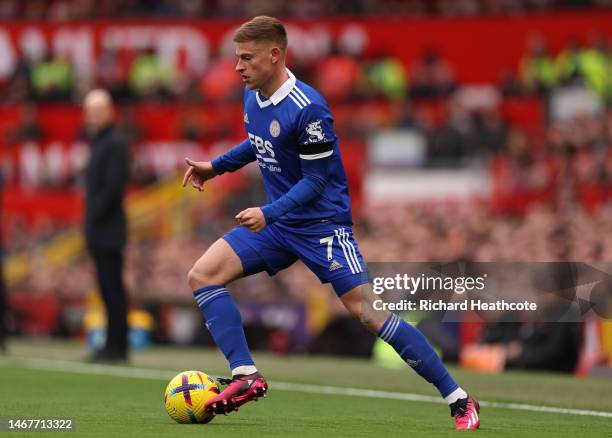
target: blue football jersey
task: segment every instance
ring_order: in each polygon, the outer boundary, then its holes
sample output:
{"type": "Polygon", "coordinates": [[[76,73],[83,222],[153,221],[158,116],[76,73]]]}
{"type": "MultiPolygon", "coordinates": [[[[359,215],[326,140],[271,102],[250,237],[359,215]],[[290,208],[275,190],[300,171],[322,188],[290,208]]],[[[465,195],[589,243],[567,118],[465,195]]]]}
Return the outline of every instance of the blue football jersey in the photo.
{"type": "Polygon", "coordinates": [[[308,85],[300,81],[288,69],[289,79],[269,98],[262,97],[258,91],[245,89],[244,102],[244,126],[261,171],[269,203],[273,202],[288,192],[302,177],[302,160],[326,160],[328,163],[325,188],[321,195],[307,204],[299,207],[280,217],[278,222],[290,224],[315,220],[328,220],[341,224],[351,224],[352,220],[347,180],[340,154],[338,140],[333,127],[333,118],[326,101],[318,92],[308,85]]]}

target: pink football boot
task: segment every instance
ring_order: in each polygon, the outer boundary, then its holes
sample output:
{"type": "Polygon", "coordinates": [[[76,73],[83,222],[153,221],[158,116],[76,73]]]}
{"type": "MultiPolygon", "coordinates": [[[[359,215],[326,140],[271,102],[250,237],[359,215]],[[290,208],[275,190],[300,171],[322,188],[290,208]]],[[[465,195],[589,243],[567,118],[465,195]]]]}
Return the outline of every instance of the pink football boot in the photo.
{"type": "Polygon", "coordinates": [[[463,430],[478,429],[480,425],[480,421],[479,417],[480,407],[478,402],[474,397],[468,396],[468,398],[459,399],[454,403],[450,405],[451,409],[451,416],[454,417],[456,425],[456,430],[463,430]]]}
{"type": "Polygon", "coordinates": [[[217,379],[220,384],[227,385],[225,389],[218,395],[207,401],[205,405],[205,410],[219,414],[226,414],[233,411],[237,411],[240,406],[250,401],[257,401],[258,398],[266,396],[268,385],[261,373],[257,372],[249,375],[239,375],[235,376],[231,379],[217,379]]]}

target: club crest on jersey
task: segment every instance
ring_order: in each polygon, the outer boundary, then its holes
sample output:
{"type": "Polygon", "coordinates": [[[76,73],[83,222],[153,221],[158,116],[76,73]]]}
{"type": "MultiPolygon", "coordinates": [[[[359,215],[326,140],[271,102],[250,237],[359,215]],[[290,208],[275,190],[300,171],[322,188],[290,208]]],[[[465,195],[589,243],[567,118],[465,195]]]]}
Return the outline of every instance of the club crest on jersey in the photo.
{"type": "Polygon", "coordinates": [[[245,112],[244,117],[243,119],[245,124],[249,124],[249,120],[247,112],[246,114],[245,112]]]}
{"type": "Polygon", "coordinates": [[[325,137],[321,124],[322,124],[322,120],[318,120],[308,124],[305,129],[305,130],[309,136],[309,142],[314,143],[318,143],[324,141],[325,137]]]}
{"type": "Polygon", "coordinates": [[[270,122],[269,131],[271,136],[276,138],[277,137],[280,135],[280,129],[281,131],[280,123],[276,120],[272,120],[271,124],[270,122]]]}

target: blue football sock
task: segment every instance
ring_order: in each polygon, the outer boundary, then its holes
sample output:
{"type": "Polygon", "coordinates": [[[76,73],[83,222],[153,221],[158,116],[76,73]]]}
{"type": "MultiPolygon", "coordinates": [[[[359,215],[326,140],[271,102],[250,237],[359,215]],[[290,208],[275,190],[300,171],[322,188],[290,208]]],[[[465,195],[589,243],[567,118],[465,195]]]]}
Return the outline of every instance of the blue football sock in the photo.
{"type": "Polygon", "coordinates": [[[193,292],[196,301],[206,320],[206,325],[212,336],[216,344],[223,353],[228,361],[232,370],[239,366],[250,365],[254,365],[248,346],[245,335],[239,310],[224,286],[212,285],[197,290],[193,292]]]}
{"type": "Polygon", "coordinates": [[[429,382],[436,386],[443,397],[446,397],[459,387],[450,374],[423,334],[419,330],[403,320],[395,314],[390,314],[377,335],[391,345],[402,358],[422,377],[429,382]]]}

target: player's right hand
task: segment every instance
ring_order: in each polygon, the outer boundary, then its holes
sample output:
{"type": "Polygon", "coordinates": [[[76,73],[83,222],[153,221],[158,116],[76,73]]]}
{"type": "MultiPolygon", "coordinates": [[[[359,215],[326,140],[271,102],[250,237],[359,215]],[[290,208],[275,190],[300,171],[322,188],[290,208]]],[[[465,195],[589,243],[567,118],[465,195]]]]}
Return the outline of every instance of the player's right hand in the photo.
{"type": "Polygon", "coordinates": [[[215,172],[211,162],[205,161],[199,162],[193,161],[189,158],[185,158],[186,164],[189,166],[184,175],[182,186],[185,187],[189,181],[194,188],[201,192],[203,189],[204,182],[216,176],[216,172],[215,172]]]}

